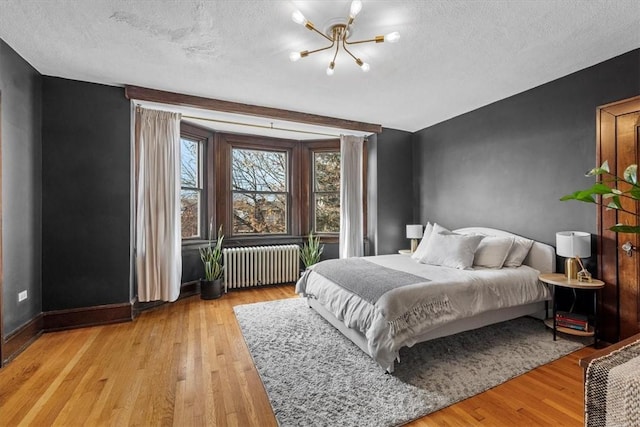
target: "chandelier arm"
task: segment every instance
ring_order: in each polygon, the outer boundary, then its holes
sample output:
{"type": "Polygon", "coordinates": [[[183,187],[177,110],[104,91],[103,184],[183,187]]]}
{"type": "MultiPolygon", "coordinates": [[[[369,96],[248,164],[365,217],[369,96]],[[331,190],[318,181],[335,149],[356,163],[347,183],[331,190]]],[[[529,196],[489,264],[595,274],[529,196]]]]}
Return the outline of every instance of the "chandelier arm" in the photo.
{"type": "Polygon", "coordinates": [[[339,51],[340,46],[341,45],[337,44],[336,48],[332,62],[335,63],[335,61],[337,57],[337,55],[339,51]]]}
{"type": "Polygon", "coordinates": [[[336,42],[332,41],[332,44],[326,47],[313,50],[309,51],[306,51],[306,55],[305,56],[322,51],[330,49],[336,44],[334,43],[336,42]]]}
{"type": "Polygon", "coordinates": [[[346,52],[357,62],[359,59],[347,49],[344,38],[343,41],[343,47],[345,51],[346,52]]]}
{"type": "Polygon", "coordinates": [[[347,34],[353,23],[355,19],[356,18],[352,16],[348,16],[347,22],[345,28],[345,34],[347,34]]]}
{"type": "Polygon", "coordinates": [[[384,42],[384,36],[376,36],[375,38],[371,39],[362,40],[350,42],[346,40],[344,42],[349,45],[359,44],[373,42],[379,43],[384,42]]]}
{"type": "Polygon", "coordinates": [[[333,39],[329,37],[325,34],[315,28],[316,27],[312,25],[310,26],[306,26],[306,27],[320,35],[326,39],[333,43],[334,41],[333,39]]]}

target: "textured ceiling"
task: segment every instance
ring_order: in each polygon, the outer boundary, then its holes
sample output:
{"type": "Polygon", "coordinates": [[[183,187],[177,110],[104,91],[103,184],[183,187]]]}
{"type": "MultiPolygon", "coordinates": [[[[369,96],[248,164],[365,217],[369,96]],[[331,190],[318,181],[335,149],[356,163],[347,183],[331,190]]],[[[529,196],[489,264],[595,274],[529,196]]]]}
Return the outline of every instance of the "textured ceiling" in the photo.
{"type": "Polygon", "coordinates": [[[640,47],[640,0],[621,0],[385,1],[363,1],[363,11],[357,16],[352,38],[365,38],[398,30],[401,34],[400,43],[354,45],[353,50],[372,66],[370,73],[363,73],[344,52],[338,56],[335,73],[331,78],[324,73],[332,53],[323,52],[293,63],[287,58],[291,51],[319,48],[325,44],[321,38],[290,20],[290,14],[297,7],[319,28],[348,13],[350,1],[122,1],[114,0],[60,1],[0,0],[0,37],[43,74],[111,85],[129,84],[226,100],[381,124],[389,128],[415,131],[640,47]]]}

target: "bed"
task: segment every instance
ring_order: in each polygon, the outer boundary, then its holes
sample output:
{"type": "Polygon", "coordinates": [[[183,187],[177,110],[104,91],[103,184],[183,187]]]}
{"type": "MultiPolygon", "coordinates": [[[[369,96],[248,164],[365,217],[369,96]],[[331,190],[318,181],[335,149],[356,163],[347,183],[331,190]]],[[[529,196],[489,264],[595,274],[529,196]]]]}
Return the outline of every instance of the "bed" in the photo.
{"type": "MultiPolygon", "coordinates": [[[[490,268],[480,266],[464,269],[422,263],[410,256],[399,254],[325,261],[317,264],[304,273],[296,285],[296,292],[307,300],[308,305],[351,340],[388,372],[393,372],[395,362],[399,360],[399,349],[441,337],[524,316],[545,317],[546,303],[551,296],[547,287],[538,280],[538,274],[555,272],[555,249],[541,242],[529,241],[531,246],[518,267],[490,268]]],[[[506,231],[481,227],[470,227],[447,232],[453,235],[478,236],[487,242],[491,239],[524,239],[506,231]]],[[[440,247],[426,233],[420,248],[426,241],[432,253],[437,253],[433,247],[440,247]]],[[[431,233],[439,238],[447,233],[431,233]]]]}

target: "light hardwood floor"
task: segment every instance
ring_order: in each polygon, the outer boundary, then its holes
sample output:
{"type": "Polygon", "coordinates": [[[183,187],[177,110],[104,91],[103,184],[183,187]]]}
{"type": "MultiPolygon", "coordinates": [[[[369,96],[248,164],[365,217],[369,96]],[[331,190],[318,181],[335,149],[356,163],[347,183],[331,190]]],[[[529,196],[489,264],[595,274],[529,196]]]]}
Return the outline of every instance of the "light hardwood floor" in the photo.
{"type": "MultiPolygon", "coordinates": [[[[259,426],[275,426],[276,422],[266,394],[238,327],[232,307],[239,304],[294,297],[293,285],[230,292],[218,300],[204,301],[195,296],[142,313],[134,322],[45,334],[13,361],[0,370],[0,426],[92,425],[259,426]]],[[[486,392],[415,421],[411,426],[526,425],[583,425],[583,396],[582,373],[577,360],[594,352],[589,347],[539,368],[486,392]]]]}

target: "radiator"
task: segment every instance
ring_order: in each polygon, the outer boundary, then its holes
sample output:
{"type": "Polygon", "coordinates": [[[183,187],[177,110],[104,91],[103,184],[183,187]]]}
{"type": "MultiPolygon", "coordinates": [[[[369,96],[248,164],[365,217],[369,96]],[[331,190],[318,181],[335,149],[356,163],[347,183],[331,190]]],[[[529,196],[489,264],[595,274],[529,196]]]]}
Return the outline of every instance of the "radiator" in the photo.
{"type": "Polygon", "coordinates": [[[223,249],[223,259],[225,283],[225,290],[250,287],[273,284],[296,282],[299,277],[299,245],[292,244],[287,245],[229,248],[223,249]]]}

